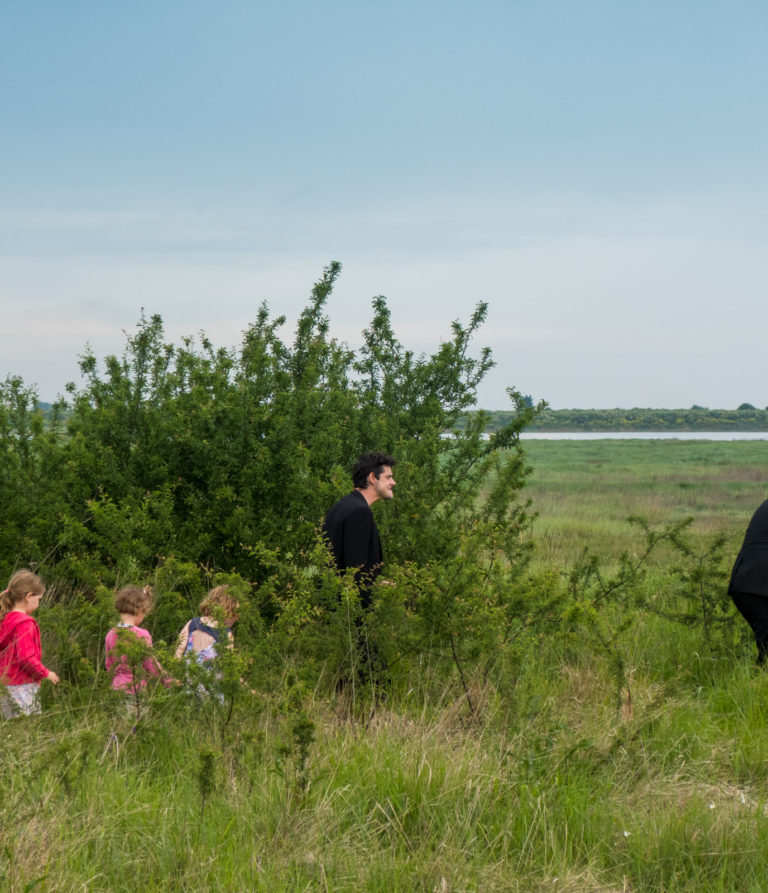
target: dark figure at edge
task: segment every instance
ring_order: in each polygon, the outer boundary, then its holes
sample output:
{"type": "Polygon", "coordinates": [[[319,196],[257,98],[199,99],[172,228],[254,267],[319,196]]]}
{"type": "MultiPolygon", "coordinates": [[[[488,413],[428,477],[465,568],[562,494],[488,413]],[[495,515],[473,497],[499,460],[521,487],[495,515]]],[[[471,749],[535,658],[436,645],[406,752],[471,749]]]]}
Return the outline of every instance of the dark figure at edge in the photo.
{"type": "Polygon", "coordinates": [[[768,654],[768,500],[766,500],[755,511],[748,525],[742,546],[733,567],[729,584],[728,592],[740,612],[748,622],[754,633],[758,652],[758,663],[764,663],[768,654]]]}

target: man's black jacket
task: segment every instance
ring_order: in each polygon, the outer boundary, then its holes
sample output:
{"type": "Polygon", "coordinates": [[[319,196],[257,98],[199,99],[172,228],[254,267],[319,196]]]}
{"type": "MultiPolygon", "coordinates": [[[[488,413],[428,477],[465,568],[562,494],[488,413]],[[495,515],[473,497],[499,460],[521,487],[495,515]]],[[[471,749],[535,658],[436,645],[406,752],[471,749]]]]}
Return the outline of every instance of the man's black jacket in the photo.
{"type": "Polygon", "coordinates": [[[371,585],[380,572],[383,559],[381,543],[371,508],[363,495],[359,491],[355,490],[334,504],[326,515],[323,527],[323,533],[331,548],[337,570],[342,572],[350,568],[356,568],[355,578],[360,594],[361,601],[364,607],[369,606],[371,585]]]}

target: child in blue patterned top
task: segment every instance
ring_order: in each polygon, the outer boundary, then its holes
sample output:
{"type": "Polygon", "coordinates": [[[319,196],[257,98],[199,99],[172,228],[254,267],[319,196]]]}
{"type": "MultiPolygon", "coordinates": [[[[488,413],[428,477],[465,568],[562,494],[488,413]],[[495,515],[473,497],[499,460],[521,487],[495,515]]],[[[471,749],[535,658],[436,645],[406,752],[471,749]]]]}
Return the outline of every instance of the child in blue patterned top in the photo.
{"type": "Polygon", "coordinates": [[[228,586],[219,586],[210,590],[199,606],[200,616],[190,620],[180,632],[179,641],[175,654],[177,658],[187,657],[194,658],[198,664],[204,664],[217,656],[217,648],[223,638],[226,648],[233,648],[233,636],[231,627],[238,617],[239,604],[231,594],[228,586]],[[223,623],[223,630],[219,620],[213,615],[218,615],[223,623]]]}

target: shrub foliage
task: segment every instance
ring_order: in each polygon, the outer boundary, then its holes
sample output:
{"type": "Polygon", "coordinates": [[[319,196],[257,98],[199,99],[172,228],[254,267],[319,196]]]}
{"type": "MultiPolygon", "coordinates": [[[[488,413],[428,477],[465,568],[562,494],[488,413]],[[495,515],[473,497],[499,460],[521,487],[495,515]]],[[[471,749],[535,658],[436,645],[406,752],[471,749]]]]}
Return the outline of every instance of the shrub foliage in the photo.
{"type": "Polygon", "coordinates": [[[286,320],[262,305],[237,349],[215,347],[206,336],[168,343],[160,316],[142,317],[121,354],[101,361],[87,348],[81,359],[82,382],[44,416],[33,391],[14,377],[0,385],[0,498],[5,512],[0,532],[0,575],[26,564],[39,569],[55,595],[41,617],[51,664],[70,682],[90,681],[103,663],[102,638],[114,619],[109,590],[127,583],[153,583],[157,606],[147,621],[156,642],[172,643],[207,587],[225,582],[237,589],[242,608],[236,639],[249,658],[241,673],[254,688],[296,667],[300,681],[398,682],[412,687],[413,673],[427,661],[435,679],[452,676],[473,715],[489,685],[504,697],[513,695],[530,650],[546,641],[565,658],[572,637],[591,642],[612,668],[619,694],[628,684],[627,648],[636,611],[647,610],[701,631],[703,646],[713,649],[731,641],[732,607],[724,595],[722,542],[700,555],[684,539],[684,525],[654,532],[640,520],[647,542],[637,555],[625,555],[617,571],[601,571],[599,556],[589,555],[567,574],[554,567],[533,577],[528,571],[530,509],[522,494],[528,471],[518,435],[544,410],[510,387],[512,410],[489,437],[487,414],[475,410],[477,389],[493,362],[488,348],[472,353],[472,342],[486,319],[487,305],[479,303],[466,323],[452,322],[449,335],[432,355],[416,355],[397,340],[385,298],[376,296],[360,350],[354,352],[331,336],[326,307],[341,266],[332,262],[315,285],[289,344],[281,335],[286,320]],[[359,454],[372,448],[396,455],[397,498],[374,507],[386,547],[385,584],[378,585],[372,608],[364,615],[351,580],[340,579],[330,567],[318,532],[325,510],[350,488],[349,470],[359,454]],[[661,541],[677,553],[674,583],[650,599],[644,581],[646,559],[661,541]]]}
{"type": "Polygon", "coordinates": [[[345,627],[339,612],[358,612],[354,591],[328,571],[317,533],[326,508],[350,488],[349,470],[358,454],[376,448],[397,456],[398,497],[390,504],[375,506],[393,584],[366,622],[389,642],[379,650],[389,664],[402,659],[402,652],[428,640],[460,670],[467,655],[488,654],[489,638],[506,637],[526,564],[527,505],[519,496],[527,473],[518,435],[540,410],[509,389],[514,411],[506,424],[488,439],[482,412],[458,429],[457,422],[476,402],[477,388],[494,362],[487,347],[473,355],[472,342],[486,318],[487,306],[479,303],[466,323],[452,322],[449,335],[432,355],[416,355],[396,338],[386,300],[378,296],[357,353],[331,336],[326,306],[341,266],[332,262],[315,285],[289,344],[280,335],[286,320],[262,305],[237,349],[216,347],[205,335],[169,344],[160,315],[142,316],[120,355],[100,360],[87,348],[80,361],[82,377],[44,420],[34,392],[17,379],[7,379],[0,392],[2,534],[1,573],[27,563],[39,568],[62,602],[99,616],[82,623],[83,642],[70,631],[68,652],[94,654],[93,636],[104,628],[104,589],[128,582],[155,582],[159,605],[148,621],[156,638],[171,640],[205,587],[224,574],[245,582],[252,593],[242,628],[284,630],[296,647],[317,658],[350,649],[337,639],[345,627]],[[322,625],[339,628],[332,648],[322,625]]]}

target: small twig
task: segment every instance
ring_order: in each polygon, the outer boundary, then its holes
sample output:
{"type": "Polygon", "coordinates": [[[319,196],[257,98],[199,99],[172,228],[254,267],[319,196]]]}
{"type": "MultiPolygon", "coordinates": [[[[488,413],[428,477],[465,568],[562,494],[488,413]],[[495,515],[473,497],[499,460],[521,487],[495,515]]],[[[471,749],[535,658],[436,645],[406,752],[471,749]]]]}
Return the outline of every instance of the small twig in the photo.
{"type": "Polygon", "coordinates": [[[455,648],[454,636],[451,631],[450,639],[453,658],[458,670],[462,684],[470,709],[471,715],[475,717],[475,710],[465,678],[462,667],[455,648]]]}

